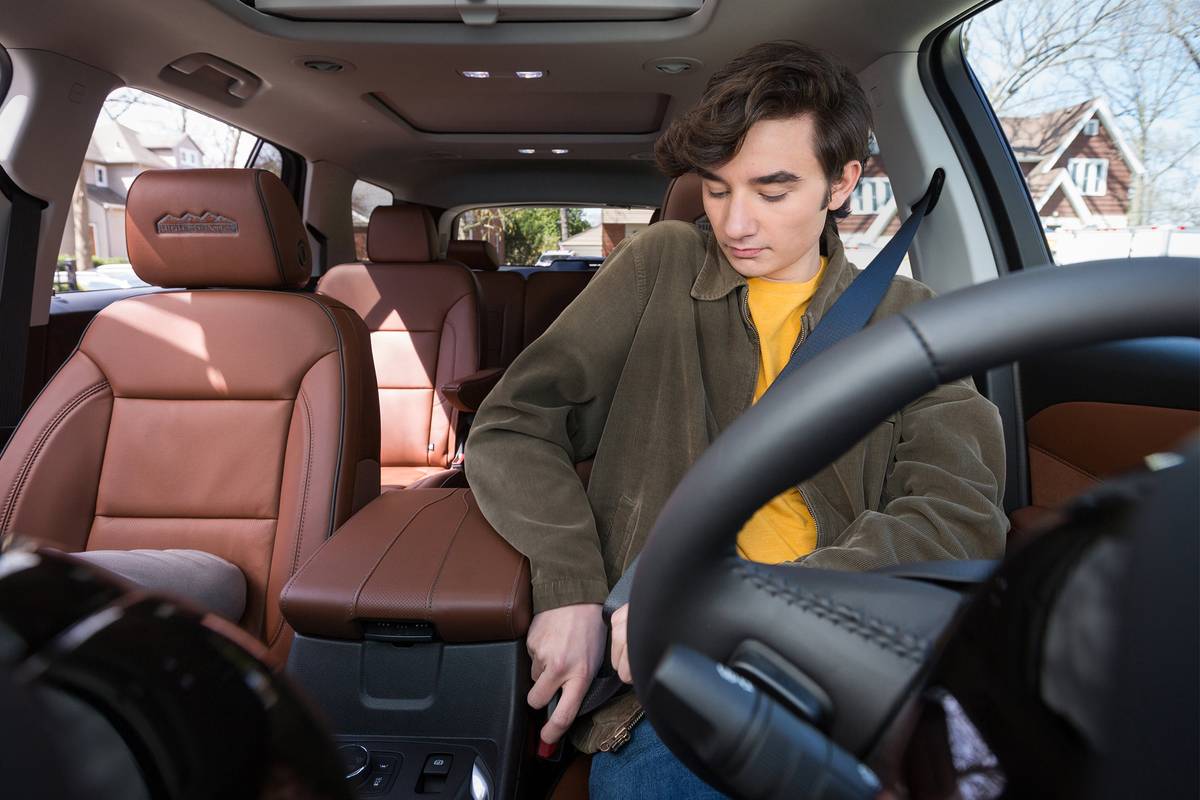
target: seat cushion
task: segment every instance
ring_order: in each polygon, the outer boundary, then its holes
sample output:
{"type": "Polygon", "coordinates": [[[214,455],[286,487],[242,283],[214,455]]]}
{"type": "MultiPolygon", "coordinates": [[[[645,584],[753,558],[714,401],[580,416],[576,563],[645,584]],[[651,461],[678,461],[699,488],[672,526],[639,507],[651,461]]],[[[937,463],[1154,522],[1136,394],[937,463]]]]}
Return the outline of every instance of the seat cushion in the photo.
{"type": "Polygon", "coordinates": [[[77,553],[72,556],[109,571],[150,592],[177,596],[233,622],[239,621],[245,611],[246,595],[246,580],[241,570],[235,565],[213,554],[195,550],[173,549],[136,549],[132,550],[96,550],[77,553]]]}

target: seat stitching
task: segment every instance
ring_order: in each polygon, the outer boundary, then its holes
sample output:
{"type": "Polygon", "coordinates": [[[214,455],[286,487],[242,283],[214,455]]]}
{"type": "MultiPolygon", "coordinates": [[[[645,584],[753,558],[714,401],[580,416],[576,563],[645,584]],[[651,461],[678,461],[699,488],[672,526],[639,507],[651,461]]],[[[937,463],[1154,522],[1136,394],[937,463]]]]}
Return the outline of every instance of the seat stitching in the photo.
{"type": "MultiPolygon", "coordinates": [[[[312,472],[312,460],[314,431],[310,407],[306,393],[301,385],[298,391],[298,399],[305,414],[305,419],[308,436],[307,448],[305,452],[304,471],[305,478],[300,507],[297,542],[294,548],[292,565],[288,574],[289,578],[295,574],[299,565],[300,554],[303,550],[303,542],[305,531],[305,518],[307,513],[312,472]]],[[[281,634],[284,626],[284,620],[282,612],[276,628],[267,645],[272,646],[281,634]]]]}
{"type": "Polygon", "coordinates": [[[812,613],[833,625],[858,636],[906,660],[921,664],[930,645],[926,639],[869,616],[859,610],[817,593],[797,590],[753,569],[743,562],[734,567],[734,574],[746,581],[749,585],[802,610],[812,613]]]}
{"type": "Polygon", "coordinates": [[[26,456],[18,472],[17,480],[13,483],[7,499],[0,530],[7,530],[14,512],[34,464],[39,457],[46,443],[57,428],[76,408],[109,385],[107,380],[103,380],[82,390],[63,406],[39,433],[30,451],[26,456]]]}
{"type": "Polygon", "coordinates": [[[444,497],[433,499],[423,505],[412,513],[409,517],[397,530],[391,542],[380,555],[354,592],[348,610],[348,619],[352,619],[360,597],[367,584],[406,530],[423,511],[448,498],[444,497]]]}
{"type": "Polygon", "coordinates": [[[464,508],[462,516],[444,551],[426,600],[426,607],[427,615],[432,617],[433,598],[435,594],[447,560],[457,538],[461,532],[469,511],[469,506],[464,495],[462,499],[464,508]]]}

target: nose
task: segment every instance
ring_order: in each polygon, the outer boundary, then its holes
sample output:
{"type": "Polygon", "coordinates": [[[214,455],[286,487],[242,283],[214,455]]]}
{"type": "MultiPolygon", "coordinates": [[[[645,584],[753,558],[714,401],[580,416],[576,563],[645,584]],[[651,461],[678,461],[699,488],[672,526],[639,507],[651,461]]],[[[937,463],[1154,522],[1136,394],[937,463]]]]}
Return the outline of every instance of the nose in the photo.
{"type": "Polygon", "coordinates": [[[754,235],[757,231],[757,223],[754,216],[749,199],[743,193],[733,192],[729,199],[726,210],[724,229],[725,236],[731,240],[742,240],[754,235]]]}

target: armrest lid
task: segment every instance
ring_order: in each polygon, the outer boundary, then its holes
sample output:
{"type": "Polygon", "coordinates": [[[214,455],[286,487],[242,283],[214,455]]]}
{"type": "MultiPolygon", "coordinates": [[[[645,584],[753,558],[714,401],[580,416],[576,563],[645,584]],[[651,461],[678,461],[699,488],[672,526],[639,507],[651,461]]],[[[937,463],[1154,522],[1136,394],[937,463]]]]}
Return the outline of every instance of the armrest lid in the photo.
{"type": "Polygon", "coordinates": [[[411,489],[385,493],[354,515],[301,568],[282,591],[281,604],[285,617],[298,632],[310,635],[346,639],[361,639],[363,621],[424,621],[432,623],[441,640],[451,642],[511,641],[525,636],[532,616],[529,562],[500,537],[485,520],[469,489],[411,489]]]}
{"type": "Polygon", "coordinates": [[[454,379],[440,386],[439,390],[454,407],[460,411],[474,413],[487,395],[497,384],[504,373],[504,368],[487,368],[468,375],[454,379]]]}

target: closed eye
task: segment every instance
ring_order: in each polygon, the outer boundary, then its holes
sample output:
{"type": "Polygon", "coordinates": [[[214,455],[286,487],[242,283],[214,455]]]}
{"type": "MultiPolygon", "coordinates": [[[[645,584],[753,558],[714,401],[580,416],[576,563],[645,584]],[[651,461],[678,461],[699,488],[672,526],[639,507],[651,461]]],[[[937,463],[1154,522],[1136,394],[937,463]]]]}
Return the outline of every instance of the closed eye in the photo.
{"type": "Polygon", "coordinates": [[[711,197],[717,199],[726,197],[729,193],[727,190],[723,191],[707,190],[707,194],[711,197]]]}
{"type": "Polygon", "coordinates": [[[784,193],[773,195],[760,194],[760,197],[768,202],[778,202],[785,198],[788,193],[784,191],[784,193]]]}

